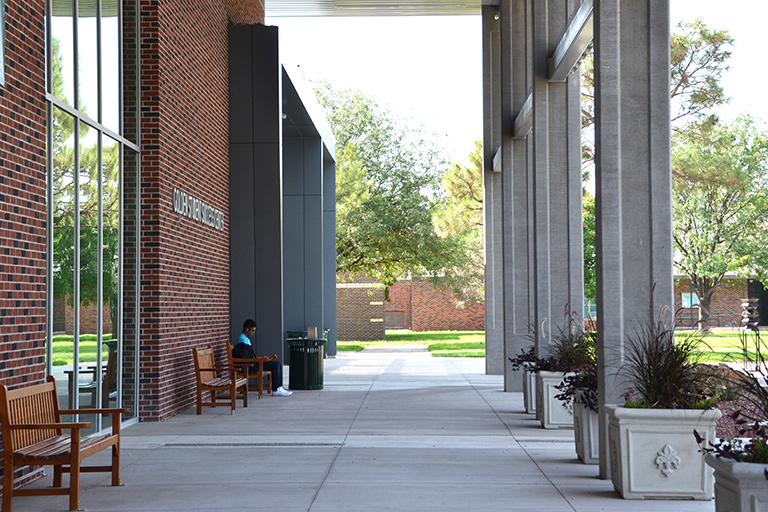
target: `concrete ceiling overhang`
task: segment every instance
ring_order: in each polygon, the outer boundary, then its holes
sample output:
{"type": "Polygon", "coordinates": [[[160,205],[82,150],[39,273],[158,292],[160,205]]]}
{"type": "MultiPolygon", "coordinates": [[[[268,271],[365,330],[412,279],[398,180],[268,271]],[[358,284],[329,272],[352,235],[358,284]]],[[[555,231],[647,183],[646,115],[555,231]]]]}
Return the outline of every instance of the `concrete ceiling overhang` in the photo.
{"type": "Polygon", "coordinates": [[[482,5],[498,5],[498,0],[264,0],[266,16],[277,17],[343,16],[392,16],[415,15],[480,15],[482,5]]]}

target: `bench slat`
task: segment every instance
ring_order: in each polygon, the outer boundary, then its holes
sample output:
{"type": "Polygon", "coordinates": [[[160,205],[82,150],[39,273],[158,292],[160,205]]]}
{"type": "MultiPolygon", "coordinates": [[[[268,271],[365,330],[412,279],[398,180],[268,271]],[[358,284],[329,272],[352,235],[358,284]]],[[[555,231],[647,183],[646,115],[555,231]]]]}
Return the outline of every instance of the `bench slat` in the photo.
{"type": "MultiPolygon", "coordinates": [[[[17,454],[28,459],[40,459],[42,460],[70,454],[71,442],[71,435],[60,435],[24,448],[15,452],[17,454]]],[[[111,437],[111,435],[101,435],[99,436],[86,437],[81,440],[80,451],[83,452],[97,445],[103,441],[111,437]]]]}

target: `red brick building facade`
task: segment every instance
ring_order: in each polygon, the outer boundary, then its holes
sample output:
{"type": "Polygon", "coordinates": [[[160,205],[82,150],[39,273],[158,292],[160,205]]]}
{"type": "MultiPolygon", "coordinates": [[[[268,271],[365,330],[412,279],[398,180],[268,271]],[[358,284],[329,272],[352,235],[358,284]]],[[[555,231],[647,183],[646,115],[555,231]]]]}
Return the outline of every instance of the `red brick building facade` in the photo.
{"type": "Polygon", "coordinates": [[[384,300],[384,291],[382,286],[364,278],[359,278],[352,282],[341,282],[337,284],[337,322],[339,340],[383,340],[385,336],[385,329],[410,329],[416,331],[449,330],[484,330],[484,305],[475,303],[462,308],[456,305],[448,292],[436,288],[427,280],[419,279],[399,281],[390,287],[388,299],[384,300]]]}
{"type": "MultiPolygon", "coordinates": [[[[741,304],[744,298],[756,295],[762,301],[768,300],[768,296],[759,283],[753,280],[740,278],[725,279],[722,285],[714,292],[711,305],[709,327],[718,327],[741,328],[742,311],[741,304]]],[[[697,305],[690,306],[691,302],[697,303],[689,279],[675,279],[675,295],[676,327],[685,328],[695,327],[699,314],[697,305]]],[[[761,325],[768,325],[768,319],[761,315],[760,321],[761,325]]]]}
{"type": "Polygon", "coordinates": [[[390,288],[389,297],[386,303],[387,328],[402,328],[417,331],[452,330],[464,331],[469,330],[484,330],[484,303],[474,303],[461,307],[456,305],[449,292],[436,288],[426,279],[414,279],[397,282],[390,288]]]}
{"type": "Polygon", "coordinates": [[[45,5],[45,0],[5,0],[5,85],[0,88],[0,282],[1,293],[0,298],[0,383],[11,386],[23,383],[40,381],[45,378],[46,270],[46,168],[45,5]]]}
{"type": "MultiPolygon", "coordinates": [[[[146,377],[136,414],[139,418],[162,420],[194,404],[191,346],[223,342],[230,339],[229,268],[229,230],[215,230],[172,213],[172,190],[177,187],[228,216],[229,205],[228,174],[228,24],[263,23],[264,8],[258,0],[192,0],[185,2],[138,0],[134,7],[123,1],[123,57],[125,68],[136,62],[140,68],[140,90],[135,77],[126,73],[124,85],[124,134],[130,140],[140,142],[140,162],[132,162],[128,151],[123,162],[126,204],[135,192],[136,167],[141,169],[140,260],[128,249],[123,257],[126,270],[123,305],[128,317],[137,302],[131,298],[138,283],[131,279],[131,266],[139,260],[142,279],[138,314],[142,349],[138,371],[146,377]],[[136,21],[137,10],[141,12],[138,45],[130,20],[136,21]],[[137,104],[137,89],[141,92],[138,118],[129,111],[137,104]]],[[[3,292],[0,301],[0,383],[12,386],[45,379],[47,258],[46,81],[46,2],[42,0],[5,0],[5,85],[0,88],[0,271],[3,292]]],[[[137,241],[130,231],[136,215],[126,210],[126,248],[137,241]]],[[[96,332],[84,312],[81,316],[81,332],[96,332]]],[[[124,336],[129,339],[135,332],[136,325],[124,327],[124,336]]],[[[108,311],[103,314],[105,331],[111,330],[108,311]]],[[[56,324],[68,330],[65,315],[56,324]]],[[[62,0],[53,9],[67,8],[62,0]]],[[[88,112],[96,119],[96,108],[88,112]]],[[[126,341],[126,352],[133,350],[126,341]]]]}

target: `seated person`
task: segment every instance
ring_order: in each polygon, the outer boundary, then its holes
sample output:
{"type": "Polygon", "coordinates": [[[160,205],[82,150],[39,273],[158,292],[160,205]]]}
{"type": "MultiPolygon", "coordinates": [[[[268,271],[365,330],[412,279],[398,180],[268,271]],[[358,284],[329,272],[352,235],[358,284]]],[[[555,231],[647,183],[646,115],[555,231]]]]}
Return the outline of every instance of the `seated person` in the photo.
{"type": "MultiPolygon", "coordinates": [[[[238,358],[249,359],[258,357],[254,350],[251,341],[252,336],[255,344],[255,336],[257,324],[253,319],[247,319],[244,323],[242,332],[235,343],[232,352],[234,358],[238,358]]],[[[289,396],[293,393],[283,388],[283,365],[279,360],[275,359],[263,363],[263,370],[272,372],[272,396],[278,397],[289,396]]],[[[256,364],[253,368],[256,369],[256,364]]]]}

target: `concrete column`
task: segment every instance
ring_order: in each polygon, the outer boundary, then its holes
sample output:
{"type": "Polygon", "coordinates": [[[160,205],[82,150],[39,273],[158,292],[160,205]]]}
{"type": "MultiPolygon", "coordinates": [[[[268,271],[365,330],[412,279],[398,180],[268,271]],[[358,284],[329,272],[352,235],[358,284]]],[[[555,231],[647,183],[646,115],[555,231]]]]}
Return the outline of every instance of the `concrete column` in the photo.
{"type": "Polygon", "coordinates": [[[623,361],[625,337],[642,323],[655,321],[661,308],[673,306],[672,240],[669,87],[670,59],[669,0],[595,0],[596,183],[598,340],[601,450],[600,473],[602,478],[610,478],[610,469],[604,404],[621,402],[621,396],[627,387],[618,373],[623,361]]]}
{"type": "Polygon", "coordinates": [[[324,261],[325,242],[323,231],[324,218],[323,205],[323,147],[320,137],[284,138],[283,236],[284,240],[284,320],[286,330],[303,330],[310,326],[316,326],[321,332],[324,327],[324,261]]]}
{"type": "Polygon", "coordinates": [[[526,202],[519,202],[519,192],[521,170],[525,173],[527,158],[524,140],[514,140],[513,134],[515,116],[526,99],[525,40],[525,0],[507,0],[500,3],[498,11],[500,38],[497,62],[499,67],[496,86],[500,96],[498,116],[500,123],[500,150],[496,167],[501,174],[501,215],[503,296],[503,349],[502,360],[506,391],[518,391],[522,389],[522,376],[517,372],[512,372],[509,358],[519,355],[521,349],[530,344],[530,340],[519,334],[520,326],[526,331],[529,317],[526,307],[521,318],[519,305],[521,296],[527,296],[528,284],[527,276],[522,280],[517,274],[518,265],[527,266],[527,214],[517,217],[519,206],[526,207],[526,202]]]}
{"type": "Polygon", "coordinates": [[[256,350],[260,353],[274,353],[283,358],[283,281],[282,200],[282,134],[281,99],[282,77],[278,51],[278,27],[230,25],[229,33],[230,147],[230,223],[231,321],[233,339],[241,330],[245,318],[254,318],[258,325],[256,350]]]}
{"type": "Polygon", "coordinates": [[[336,223],[335,206],[336,202],[335,185],[335,163],[333,155],[326,154],[323,163],[323,275],[324,313],[323,328],[329,330],[327,342],[327,355],[333,355],[337,354],[337,318],[336,255],[336,223]]]}
{"type": "Polygon", "coordinates": [[[502,194],[501,173],[494,170],[494,159],[501,143],[501,54],[498,9],[491,6],[483,6],[482,11],[483,35],[483,74],[484,123],[483,158],[485,253],[485,308],[486,374],[502,374],[505,366],[504,341],[504,294],[502,220],[502,194]]]}
{"type": "MultiPolygon", "coordinates": [[[[533,180],[531,184],[533,191],[533,199],[534,231],[533,235],[534,251],[533,265],[534,273],[534,319],[537,349],[540,354],[545,354],[551,339],[553,323],[560,319],[553,318],[552,308],[550,262],[550,135],[557,135],[560,130],[557,117],[550,118],[550,109],[562,109],[562,105],[558,104],[559,94],[562,84],[554,84],[551,89],[547,77],[547,60],[556,43],[549,43],[549,1],[533,2],[531,25],[533,37],[532,57],[533,71],[533,112],[534,124],[532,132],[533,150],[533,180]]],[[[557,155],[554,155],[552,165],[557,166],[557,155]]]]}
{"type": "Polygon", "coordinates": [[[509,200],[505,205],[505,272],[507,285],[505,352],[505,391],[522,390],[522,373],[512,371],[508,358],[517,356],[532,344],[531,329],[533,324],[532,228],[533,215],[530,209],[530,137],[513,138],[514,120],[521,111],[529,96],[532,77],[529,71],[529,55],[531,30],[527,30],[530,9],[526,0],[513,0],[502,5],[504,29],[509,34],[504,39],[507,50],[505,81],[509,86],[505,91],[507,99],[504,110],[507,115],[505,122],[507,129],[503,167],[504,191],[509,200]]]}
{"type": "Polygon", "coordinates": [[[551,342],[553,336],[567,328],[571,312],[576,312],[581,319],[583,298],[583,247],[581,186],[580,97],[578,73],[571,73],[564,83],[548,82],[548,58],[553,54],[578,4],[551,0],[547,2],[534,2],[532,6],[533,52],[533,113],[534,117],[533,140],[533,163],[534,227],[535,321],[540,349],[551,342]]]}

